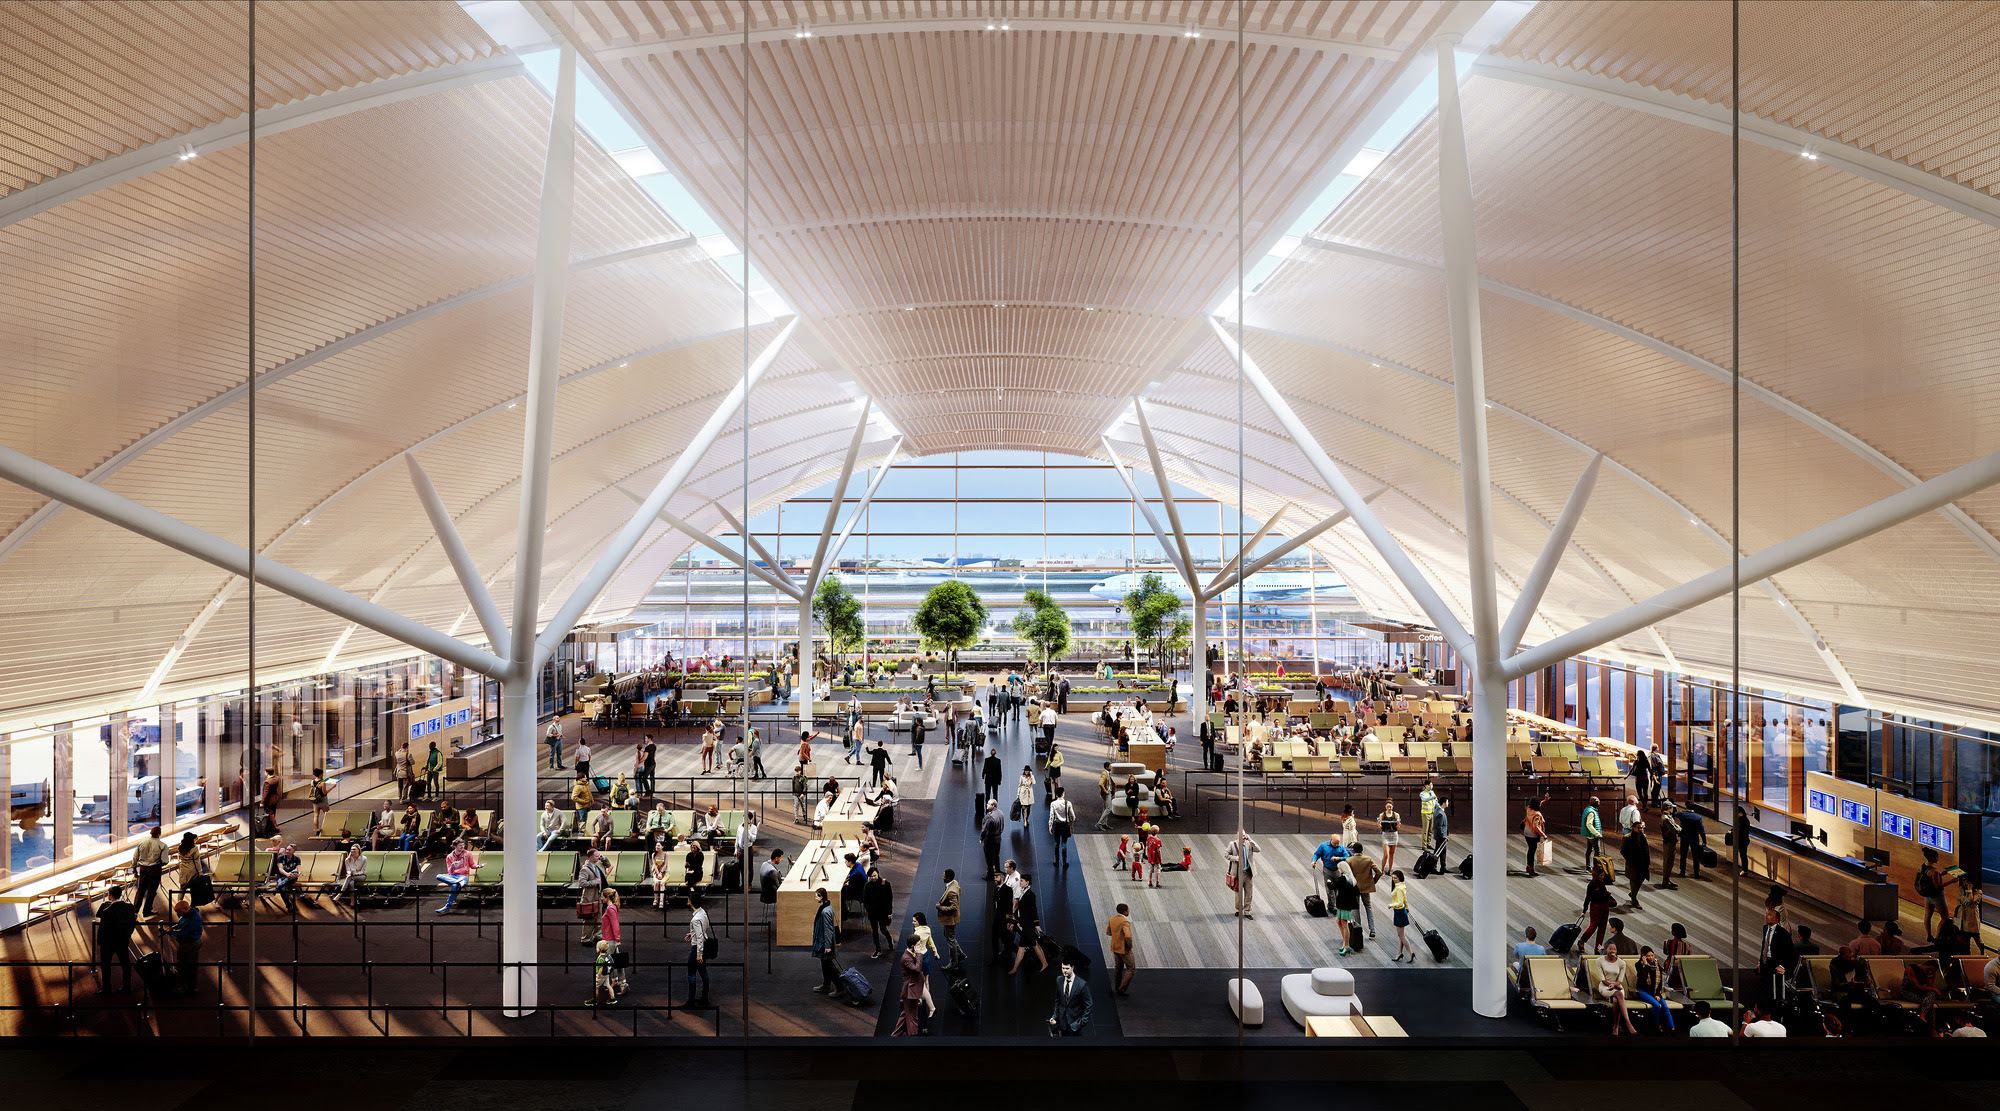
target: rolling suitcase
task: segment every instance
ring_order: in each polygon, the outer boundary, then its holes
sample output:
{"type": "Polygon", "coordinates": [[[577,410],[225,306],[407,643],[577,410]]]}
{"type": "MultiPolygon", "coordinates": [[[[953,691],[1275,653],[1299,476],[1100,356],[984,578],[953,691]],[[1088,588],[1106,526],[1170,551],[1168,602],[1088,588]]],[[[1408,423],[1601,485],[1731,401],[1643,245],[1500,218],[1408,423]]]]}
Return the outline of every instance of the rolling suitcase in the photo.
{"type": "Polygon", "coordinates": [[[1698,847],[1698,854],[1702,867],[1713,868],[1717,867],[1719,858],[1717,851],[1705,844],[1698,847]]]}
{"type": "Polygon", "coordinates": [[[166,967],[162,955],[156,951],[138,956],[134,961],[134,970],[142,981],[147,992],[151,997],[160,998],[173,994],[172,985],[168,978],[166,967]]]}
{"type": "Polygon", "coordinates": [[[851,1004],[858,1006],[867,1005],[872,995],[872,988],[867,978],[858,968],[847,967],[840,970],[837,982],[842,992],[851,1004]]]}
{"type": "Polygon", "coordinates": [[[1438,870],[1438,863],[1437,856],[1434,850],[1427,850],[1420,853],[1414,867],[1415,876],[1420,879],[1427,878],[1438,870]]]}
{"type": "Polygon", "coordinates": [[[1322,897],[1318,895],[1311,895],[1304,898],[1304,909],[1311,916],[1317,918],[1327,917],[1328,911],[1325,903],[1322,897]]]}
{"type": "Polygon", "coordinates": [[[1551,935],[1548,947],[1551,953],[1567,955],[1574,946],[1582,931],[1581,918],[1576,922],[1568,923],[1558,927],[1551,935]]]}
{"type": "Polygon", "coordinates": [[[720,883],[723,892],[728,893],[742,892],[743,872],[743,865],[740,858],[733,858],[724,862],[720,871],[720,883]]]}
{"type": "Polygon", "coordinates": [[[1448,960],[1449,956],[1448,946],[1437,931],[1433,929],[1426,929],[1421,932],[1421,938],[1436,962],[1442,963],[1448,960]]]}
{"type": "Polygon", "coordinates": [[[950,995],[959,1014],[964,1018],[969,1020],[977,1018],[980,1002],[977,990],[961,972],[952,977],[949,988],[950,995]]]}
{"type": "Polygon", "coordinates": [[[1349,946],[1353,953],[1361,953],[1364,949],[1364,937],[1365,931],[1362,920],[1358,917],[1350,923],[1349,936],[1349,946]]]}
{"type": "Polygon", "coordinates": [[[1472,856],[1468,855],[1462,858],[1460,864],[1456,867],[1461,877],[1469,879],[1472,878],[1473,872],[1472,856]]]}

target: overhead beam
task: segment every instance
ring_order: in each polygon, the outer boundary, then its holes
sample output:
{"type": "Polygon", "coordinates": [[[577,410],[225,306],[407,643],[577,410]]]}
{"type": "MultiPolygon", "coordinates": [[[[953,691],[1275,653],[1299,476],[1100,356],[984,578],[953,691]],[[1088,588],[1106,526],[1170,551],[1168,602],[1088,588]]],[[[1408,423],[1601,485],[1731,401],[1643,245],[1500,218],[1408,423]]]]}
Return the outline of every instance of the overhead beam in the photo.
{"type": "Polygon", "coordinates": [[[843,504],[848,486],[866,434],[872,409],[872,398],[864,398],[861,413],[843,460],[817,543],[802,594],[808,596],[816,589],[823,573],[829,544],[843,504]]]}
{"type": "Polygon", "coordinates": [[[1286,502],[1277,511],[1270,515],[1251,538],[1239,548],[1216,574],[1202,593],[1212,596],[1224,578],[1239,566],[1246,553],[1255,549],[1294,506],[1292,502],[1286,502]]]}
{"type": "MultiPolygon", "coordinates": [[[[1741,559],[1741,583],[1747,585],[1782,572],[1934,510],[1938,505],[1975,494],[2000,481],[2000,452],[1996,452],[1741,559]]],[[[1728,595],[1733,588],[1732,566],[1725,566],[1636,605],[1515,655],[1503,669],[1510,680],[1582,653],[1693,608],[1728,595]]]]}
{"type": "Polygon", "coordinates": [[[879,472],[871,482],[846,525],[828,548],[827,561],[829,565],[837,564],[841,552],[857,524],[862,518],[876,493],[882,484],[902,447],[904,440],[900,435],[883,459],[879,472]]]}
{"type": "Polygon", "coordinates": [[[795,316],[747,367],[742,381],[738,383],[664,476],[550,622],[536,642],[535,659],[546,659],[609,581],[683,483],[704,454],[722,432],[797,329],[800,320],[795,316]]]}
{"type": "Polygon", "coordinates": [[[1239,357],[1243,375],[1338,500],[1349,510],[1360,529],[1432,623],[1463,658],[1473,659],[1474,653],[1470,636],[1432,584],[1376,516],[1300,420],[1289,404],[1217,319],[1210,317],[1207,322],[1228,353],[1239,357]]]}
{"type": "Polygon", "coordinates": [[[1599,453],[1592,457],[1578,479],[1501,629],[1500,653],[1510,655],[1519,645],[1528,623],[1537,609],[1593,491],[1604,457],[1599,453]]]}
{"type": "MultiPolygon", "coordinates": [[[[796,601],[806,597],[795,582],[775,576],[747,560],[692,524],[666,510],[661,510],[658,515],[659,519],[686,535],[700,545],[719,555],[739,568],[747,571],[774,589],[796,601]]],[[[643,497],[621,486],[618,489],[637,504],[643,504],[643,497]]]]}
{"type": "MultiPolygon", "coordinates": [[[[1566,302],[1488,277],[1481,277],[1479,288],[1562,316],[1643,347],[1696,370],[1721,383],[1731,385],[1828,438],[1906,487],[1918,484],[1920,477],[1856,434],[1786,396],[1747,377],[1737,378],[1722,366],[1657,337],[1566,302]]],[[[1307,238],[1303,244],[1312,249],[1442,275],[1443,266],[1425,260],[1334,241],[1307,238]]],[[[2000,540],[1958,507],[1950,504],[1937,510],[1993,559],[2000,562],[2000,540]]]]}
{"type": "Polygon", "coordinates": [[[1108,438],[1100,436],[1100,442],[1112,467],[1126,487],[1135,505],[1143,515],[1156,538],[1161,545],[1166,559],[1187,584],[1192,593],[1196,588],[1196,581],[1190,569],[1180,564],[1177,549],[1140,491],[1108,438]]]}
{"type": "Polygon", "coordinates": [[[509,630],[452,520],[432,482],[413,454],[405,452],[404,456],[414,488],[432,525],[437,540],[444,550],[491,645],[498,647],[508,644],[509,630]]]}
{"type": "MultiPolygon", "coordinates": [[[[1752,113],[1738,114],[1741,138],[1753,144],[1797,156],[1810,150],[1817,165],[1833,167],[1994,227],[2000,227],[2000,199],[1918,167],[1861,148],[1849,142],[1786,125],[1752,113]]],[[[1619,79],[1558,66],[1486,54],[1472,67],[1474,76],[1559,92],[1682,123],[1723,135],[1732,134],[1732,113],[1728,106],[1619,79]]]]}
{"type": "MultiPolygon", "coordinates": [[[[146,144],[60,174],[0,198],[0,228],[143,175],[187,162],[190,150],[197,158],[239,145],[249,138],[248,116],[239,116],[146,144]]],[[[388,77],[357,85],[306,96],[285,104],[256,109],[257,136],[264,139],[285,131],[406,100],[527,73],[517,57],[500,54],[388,77]]]]}
{"type": "MultiPolygon", "coordinates": [[[[90,515],[240,576],[247,574],[251,555],[243,548],[7,447],[0,446],[0,476],[43,496],[59,500],[90,515]]],[[[501,658],[262,556],[257,561],[258,581],[298,600],[485,675],[500,677],[507,671],[501,658]]]]}
{"type": "MultiPolygon", "coordinates": [[[[1207,598],[1216,598],[1240,581],[1244,581],[1350,518],[1351,514],[1346,509],[1342,509],[1305,530],[1288,538],[1285,542],[1243,568],[1240,573],[1226,571],[1215,580],[1204,593],[1207,598]]],[[[1371,503],[1390,489],[1385,485],[1365,497],[1363,503],[1371,503]]]]}
{"type": "Polygon", "coordinates": [[[790,582],[791,576],[781,565],[779,561],[733,513],[717,499],[711,499],[709,504],[715,509],[746,544],[746,552],[754,552],[763,559],[772,573],[790,582]]]}
{"type": "Polygon", "coordinates": [[[1195,593],[1199,588],[1191,552],[1175,501],[1171,493],[1171,482],[1145,413],[1143,400],[1135,397],[1132,404],[1149,462],[1157,483],[1180,556],[1189,589],[1195,593]]]}

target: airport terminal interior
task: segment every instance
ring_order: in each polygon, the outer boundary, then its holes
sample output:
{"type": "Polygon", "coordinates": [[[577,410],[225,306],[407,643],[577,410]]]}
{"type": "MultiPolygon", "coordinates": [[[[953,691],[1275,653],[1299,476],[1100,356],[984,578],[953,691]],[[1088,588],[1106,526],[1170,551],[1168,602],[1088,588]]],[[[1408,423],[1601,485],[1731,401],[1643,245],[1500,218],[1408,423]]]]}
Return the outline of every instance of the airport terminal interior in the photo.
{"type": "MultiPolygon", "coordinates": [[[[2000,1034],[2000,266],[2000,4],[1586,0],[3,0],[0,13],[0,733],[0,1047],[30,1094],[92,1076],[91,1045],[311,1040],[326,1063],[404,1046],[409,1095],[610,1046],[646,1047],[598,1097],[836,1102],[958,1096],[976,1061],[1041,1077],[1073,1060],[1164,1107],[1279,1099],[1346,1068],[1362,1101],[1580,1106],[1617,1037],[1691,1103],[1774,1108],[1903,1058],[1877,1044],[2000,1034]],[[674,1085],[722,1046],[774,1055],[727,1090],[674,1085]],[[1848,1047],[1833,1071],[1750,1041],[1848,1047]]],[[[1994,1105],[1990,1068],[1950,1052],[1894,1090],[1937,1107],[1994,1105]]],[[[534,1087],[522,1105],[593,1103],[534,1087]]]]}

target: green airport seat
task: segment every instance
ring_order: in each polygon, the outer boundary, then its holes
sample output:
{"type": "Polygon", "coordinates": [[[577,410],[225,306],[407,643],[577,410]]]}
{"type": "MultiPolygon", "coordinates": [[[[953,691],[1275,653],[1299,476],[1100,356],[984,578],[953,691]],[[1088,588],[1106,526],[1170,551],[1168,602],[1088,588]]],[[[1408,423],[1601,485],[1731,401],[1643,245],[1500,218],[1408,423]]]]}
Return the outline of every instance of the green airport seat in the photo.
{"type": "Polygon", "coordinates": [[[1710,956],[1688,955],[1677,959],[1676,964],[1684,986],[1682,993],[1690,1007],[1697,1002],[1707,1002],[1713,1012],[1733,1014],[1737,1007],[1730,989],[1723,984],[1716,959],[1710,956]]]}
{"type": "Polygon", "coordinates": [[[574,878],[578,863],[578,852],[538,852],[537,886],[541,888],[564,887],[574,878]]]}
{"type": "Polygon", "coordinates": [[[621,889],[636,888],[646,876],[646,851],[620,851],[608,854],[607,869],[611,886],[621,889]]]}
{"type": "Polygon", "coordinates": [[[612,839],[617,840],[629,840],[633,835],[636,812],[630,809],[621,809],[612,811],[612,839]]]}
{"type": "Polygon", "coordinates": [[[504,871],[504,854],[499,851],[480,854],[479,863],[469,883],[469,887],[496,887],[502,883],[504,871]]]}
{"type": "Polygon", "coordinates": [[[348,811],[341,827],[343,833],[351,837],[358,838],[365,836],[374,821],[375,810],[348,811]]]}

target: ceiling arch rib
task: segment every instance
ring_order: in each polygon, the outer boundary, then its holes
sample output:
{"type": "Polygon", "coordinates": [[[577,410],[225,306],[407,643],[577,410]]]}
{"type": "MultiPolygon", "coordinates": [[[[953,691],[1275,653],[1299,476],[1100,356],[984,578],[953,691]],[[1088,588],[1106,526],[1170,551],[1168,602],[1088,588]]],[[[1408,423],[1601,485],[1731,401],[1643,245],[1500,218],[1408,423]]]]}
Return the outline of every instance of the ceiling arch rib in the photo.
{"type": "MultiPolygon", "coordinates": [[[[529,273],[465,291],[373,324],[274,366],[258,375],[257,389],[264,389],[319,363],[407,327],[456,309],[530,287],[533,275],[529,273]]],[[[236,385],[177,415],[123,447],[83,476],[86,480],[100,485],[122,468],[188,428],[240,402],[248,393],[247,385],[236,385]]],[[[697,242],[690,236],[604,254],[572,263],[570,273],[578,273],[608,265],[694,247],[697,242]]],[[[66,508],[61,502],[47,501],[0,540],[0,563],[66,508]]],[[[605,369],[616,362],[570,376],[566,381],[605,369]]]]}
{"type": "MultiPolygon", "coordinates": [[[[169,168],[189,158],[234,147],[248,140],[248,118],[240,116],[147,144],[66,172],[0,198],[0,228],[159,169],[169,168]]],[[[286,104],[258,110],[257,133],[262,137],[413,98],[524,74],[526,70],[516,56],[496,55],[378,79],[367,83],[303,97],[286,104]]]]}
{"type": "MultiPolygon", "coordinates": [[[[1810,151],[1816,160],[1995,227],[2000,227],[2000,198],[1895,159],[1877,154],[1852,144],[1752,114],[1741,116],[1743,138],[1758,145],[1791,153],[1810,151]]],[[[1569,94],[1672,120],[1726,135],[1731,133],[1731,109],[1684,94],[1668,92],[1623,80],[1515,58],[1486,54],[1471,71],[1476,76],[1569,94]]]]}
{"type": "MultiPolygon", "coordinates": [[[[727,396],[727,390],[688,400],[675,407],[643,417],[573,445],[553,457],[553,463],[652,422],[727,396]]],[[[618,481],[602,486],[550,519],[547,527],[554,530],[567,518],[587,508],[597,497],[653,467],[675,457],[669,456],[651,460],[618,481]]],[[[379,602],[405,573],[416,566],[418,557],[435,542],[435,536],[425,536],[369,596],[379,602]]],[[[611,539],[610,532],[597,536],[544,592],[545,599],[557,596],[572,574],[587,564],[589,555],[611,539]]],[[[844,401],[795,410],[751,424],[752,429],[764,428],[836,409],[849,411],[851,403],[844,401]]],[[[452,517],[456,524],[518,487],[518,476],[485,494],[452,517]]],[[[851,429],[836,428],[781,442],[754,453],[753,457],[793,448],[836,434],[851,434],[851,429]]],[[[358,627],[350,623],[338,638],[319,670],[327,671],[358,627]]],[[[488,578],[489,589],[514,559],[510,553],[488,578]]],[[[699,479],[693,478],[683,487],[684,491],[719,472],[720,468],[699,479]]],[[[728,466],[738,464],[734,458],[728,466]]]]}
{"type": "MultiPolygon", "coordinates": [[[[1726,368],[1652,335],[1571,304],[1482,275],[1480,288],[1557,314],[1654,351],[1728,385],[1736,381],[1726,368]]],[[[1821,434],[1907,487],[1918,485],[1923,479],[1859,436],[1797,402],[1745,376],[1740,379],[1743,391],[1821,434]]],[[[1330,240],[1307,238],[1302,242],[1313,250],[1350,256],[1428,273],[1443,274],[1443,264],[1330,240]]],[[[2000,541],[1954,503],[1937,510],[1995,561],[2000,563],[2000,541]]]]}
{"type": "MultiPolygon", "coordinates": [[[[1487,406],[1563,443],[1586,456],[1601,454],[1614,470],[1673,509],[1727,554],[1733,548],[1722,534],[1674,496],[1611,454],[1524,412],[1488,398],[1487,406]]],[[[1833,652],[1822,635],[1811,625],[1773,577],[1763,579],[1757,584],[1799,630],[1846,695],[1857,704],[1865,702],[1849,672],[1833,652]]],[[[1245,332],[1273,337],[1369,362],[1375,367],[1390,370],[1447,391],[1453,389],[1451,381],[1391,359],[1317,338],[1251,324],[1241,324],[1245,332]]]]}
{"type": "MultiPolygon", "coordinates": [[[[176,662],[203,629],[239,589],[243,579],[229,574],[172,644],[132,702],[133,707],[146,704],[165,680],[176,662]]],[[[403,451],[383,459],[338,487],[275,535],[259,552],[271,553],[287,542],[315,516],[390,468],[403,451]]],[[[620,367],[625,363],[740,334],[737,328],[680,341],[674,341],[604,361],[561,378],[561,383],[571,383],[620,367]]],[[[527,399],[525,392],[495,403],[413,443],[404,451],[413,452],[430,446],[487,419],[507,411],[527,399]]],[[[411,558],[431,540],[427,537],[407,558],[411,558]]],[[[0,560],[11,547],[0,547],[0,560]]],[[[699,397],[683,405],[705,400],[699,397]]]]}

